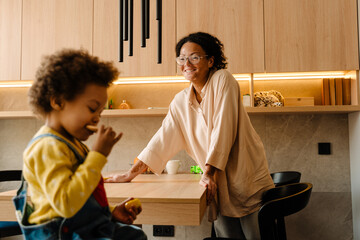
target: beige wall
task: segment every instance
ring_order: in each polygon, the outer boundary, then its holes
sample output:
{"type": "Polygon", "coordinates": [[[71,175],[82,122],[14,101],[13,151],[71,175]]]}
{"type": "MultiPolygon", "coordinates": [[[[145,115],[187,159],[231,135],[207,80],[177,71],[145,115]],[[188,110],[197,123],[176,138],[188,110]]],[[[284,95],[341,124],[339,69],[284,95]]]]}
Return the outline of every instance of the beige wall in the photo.
{"type": "Polygon", "coordinates": [[[352,202],[353,212],[352,210],[353,217],[354,239],[356,240],[360,239],[360,204],[359,206],[360,200],[360,185],[358,184],[360,181],[360,147],[360,113],[356,112],[349,115],[349,131],[350,153],[351,177],[351,182],[354,184],[351,184],[352,202]]]}
{"type": "MultiPolygon", "coordinates": [[[[314,115],[262,115],[250,115],[253,124],[263,141],[266,149],[269,165],[271,172],[287,170],[296,170],[302,173],[302,182],[312,182],[314,187],[309,205],[301,212],[286,218],[287,224],[288,239],[325,239],[330,240],[351,239],[352,235],[351,197],[349,143],[348,114],[342,114],[328,115],[324,114],[314,115]],[[317,142],[331,142],[332,155],[317,155],[317,142]]],[[[146,144],[161,125],[163,117],[139,117],[135,118],[105,118],[101,121],[107,125],[111,125],[116,131],[123,131],[123,137],[113,150],[104,171],[116,169],[128,169],[133,160],[146,144]]],[[[0,169],[21,169],[22,163],[22,152],[33,135],[43,122],[33,119],[9,119],[0,121],[0,169]]],[[[176,227],[176,237],[171,239],[201,239],[201,237],[210,236],[210,225],[204,221],[201,227],[176,227]]],[[[183,160],[182,171],[187,171],[194,162],[182,151],[175,158],[183,160]]],[[[151,240],[152,227],[147,224],[144,228],[151,240]]],[[[93,138],[90,138],[86,143],[91,147],[93,138]]]]}

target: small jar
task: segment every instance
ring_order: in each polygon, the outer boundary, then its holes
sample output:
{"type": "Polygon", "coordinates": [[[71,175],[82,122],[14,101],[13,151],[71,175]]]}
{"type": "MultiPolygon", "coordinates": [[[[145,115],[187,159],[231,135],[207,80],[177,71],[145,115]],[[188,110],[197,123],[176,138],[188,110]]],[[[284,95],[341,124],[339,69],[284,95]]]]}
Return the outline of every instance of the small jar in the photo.
{"type": "Polygon", "coordinates": [[[250,95],[248,94],[244,94],[243,97],[243,106],[246,107],[250,107],[251,106],[250,95]]]}
{"type": "Polygon", "coordinates": [[[131,108],[130,105],[125,101],[127,100],[123,100],[121,104],[119,105],[119,109],[130,109],[131,108]]]}

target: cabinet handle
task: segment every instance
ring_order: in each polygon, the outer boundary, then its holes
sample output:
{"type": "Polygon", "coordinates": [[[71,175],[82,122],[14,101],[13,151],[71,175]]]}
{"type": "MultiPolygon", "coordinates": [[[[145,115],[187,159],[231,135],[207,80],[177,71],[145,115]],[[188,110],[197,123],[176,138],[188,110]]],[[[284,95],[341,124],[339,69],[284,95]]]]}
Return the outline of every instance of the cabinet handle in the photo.
{"type": "Polygon", "coordinates": [[[119,0],[119,62],[123,62],[123,8],[124,0],[119,0]]]}

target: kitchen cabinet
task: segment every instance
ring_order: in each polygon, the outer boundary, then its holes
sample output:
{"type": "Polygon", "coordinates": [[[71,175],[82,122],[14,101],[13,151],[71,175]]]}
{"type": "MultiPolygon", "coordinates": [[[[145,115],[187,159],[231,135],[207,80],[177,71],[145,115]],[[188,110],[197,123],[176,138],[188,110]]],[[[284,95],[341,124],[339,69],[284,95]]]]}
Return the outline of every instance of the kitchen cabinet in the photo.
{"type": "Polygon", "coordinates": [[[0,0],[0,80],[20,80],[20,72],[21,40],[21,22],[22,0],[0,0]]]}
{"type": "Polygon", "coordinates": [[[179,0],[176,7],[177,25],[177,41],[190,33],[200,31],[209,33],[217,37],[224,45],[224,49],[225,55],[228,59],[228,68],[231,73],[253,73],[265,71],[264,62],[264,45],[263,22],[263,0],[195,0],[179,0]]]}
{"type": "Polygon", "coordinates": [[[141,1],[134,1],[133,34],[133,56],[129,56],[129,41],[124,41],[124,62],[119,62],[119,0],[95,0],[94,5],[94,55],[98,56],[102,59],[112,61],[120,71],[120,77],[137,76],[167,76],[176,74],[175,49],[175,0],[170,0],[162,1],[162,16],[163,20],[162,25],[162,64],[157,64],[158,48],[158,21],[156,21],[156,1],[150,1],[150,38],[146,40],[146,48],[141,48],[141,1]]]}
{"type": "Polygon", "coordinates": [[[359,70],[359,65],[358,45],[357,6],[357,0],[281,0],[264,0],[265,58],[265,68],[266,72],[291,72],[314,71],[351,70],[359,70]]]}
{"type": "Polygon", "coordinates": [[[41,62],[42,56],[54,53],[56,51],[63,48],[82,48],[92,53],[92,40],[93,0],[23,0],[23,16],[22,39],[22,60],[21,78],[24,80],[33,80],[35,77],[35,73],[41,62]]]}

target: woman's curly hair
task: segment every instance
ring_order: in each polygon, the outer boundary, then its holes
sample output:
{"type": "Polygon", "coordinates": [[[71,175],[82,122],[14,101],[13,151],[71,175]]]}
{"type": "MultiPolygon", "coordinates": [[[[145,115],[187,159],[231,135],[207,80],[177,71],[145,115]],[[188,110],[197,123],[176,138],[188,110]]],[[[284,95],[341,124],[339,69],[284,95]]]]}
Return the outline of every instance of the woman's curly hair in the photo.
{"type": "Polygon", "coordinates": [[[43,117],[52,110],[50,102],[50,97],[61,98],[67,101],[73,100],[77,95],[82,93],[88,84],[96,84],[100,86],[109,87],[114,80],[119,76],[118,70],[113,66],[111,62],[106,62],[100,61],[98,57],[90,55],[87,51],[83,50],[64,49],[55,53],[55,54],[44,57],[40,67],[39,68],[36,73],[36,79],[29,90],[28,94],[30,107],[35,114],[43,117]]]}
{"type": "Polygon", "coordinates": [[[226,57],[225,56],[223,51],[224,47],[220,40],[217,38],[207,33],[201,32],[196,32],[198,33],[193,33],[183,38],[177,43],[176,48],[176,54],[177,58],[180,54],[180,51],[183,45],[187,42],[192,42],[197,44],[201,46],[205,52],[208,58],[213,56],[214,58],[214,64],[212,68],[210,69],[226,69],[227,65],[226,57]]]}

